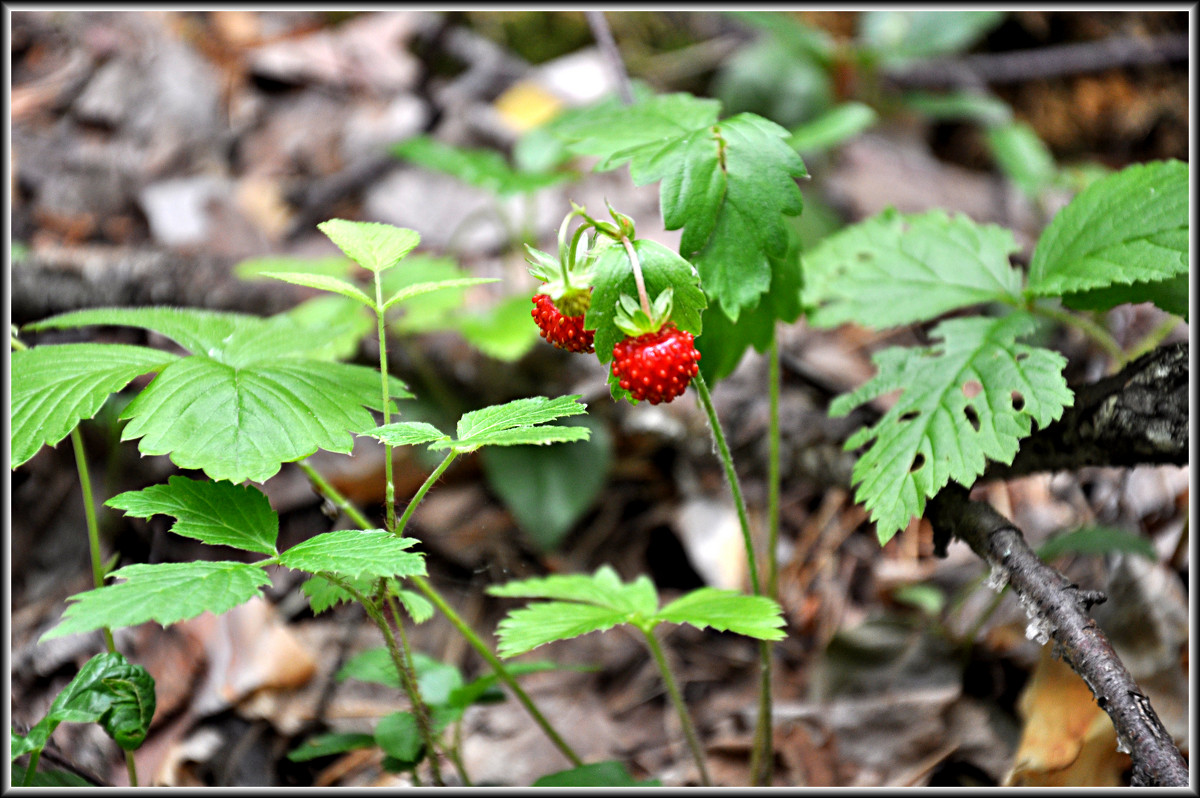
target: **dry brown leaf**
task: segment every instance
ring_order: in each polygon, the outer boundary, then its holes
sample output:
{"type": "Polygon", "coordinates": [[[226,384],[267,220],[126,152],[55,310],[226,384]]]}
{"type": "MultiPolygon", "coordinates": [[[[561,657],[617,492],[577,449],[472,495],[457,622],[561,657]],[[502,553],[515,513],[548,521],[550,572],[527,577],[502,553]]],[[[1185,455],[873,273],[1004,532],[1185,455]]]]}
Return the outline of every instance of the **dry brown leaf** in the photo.
{"type": "Polygon", "coordinates": [[[1116,733],[1109,717],[1096,703],[1090,689],[1068,665],[1053,656],[1051,646],[1044,646],[1037,666],[1019,701],[1019,709],[1025,724],[1012,769],[1005,780],[1005,786],[1127,786],[1122,773],[1131,765],[1129,755],[1117,751],[1116,733]]]}

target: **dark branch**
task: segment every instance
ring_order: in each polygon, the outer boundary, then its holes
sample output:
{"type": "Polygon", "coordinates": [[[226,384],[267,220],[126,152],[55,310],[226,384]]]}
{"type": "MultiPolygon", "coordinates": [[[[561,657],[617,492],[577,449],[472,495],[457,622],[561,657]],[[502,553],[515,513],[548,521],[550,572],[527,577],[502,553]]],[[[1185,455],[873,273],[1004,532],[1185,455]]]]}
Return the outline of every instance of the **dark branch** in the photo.
{"type": "Polygon", "coordinates": [[[1189,345],[1182,342],[1162,347],[1138,358],[1115,375],[1076,389],[1073,406],[1065,411],[1061,419],[1022,441],[1020,450],[1011,465],[991,463],[981,480],[1008,479],[1042,471],[1071,470],[1086,466],[1187,465],[1189,458],[1189,404],[1188,399],[1189,345]]]}
{"type": "Polygon", "coordinates": [[[1149,702],[1113,650],[1111,644],[1087,611],[1100,598],[1092,591],[1081,591],[1061,574],[1041,561],[1027,544],[1020,530],[986,503],[971,501],[965,488],[951,484],[927,504],[926,514],[938,538],[946,541],[951,535],[963,541],[1014,589],[1035,627],[1053,637],[1063,658],[1087,683],[1098,703],[1110,716],[1121,744],[1130,751],[1133,762],[1133,786],[1185,786],[1189,783],[1186,763],[1149,702]]]}

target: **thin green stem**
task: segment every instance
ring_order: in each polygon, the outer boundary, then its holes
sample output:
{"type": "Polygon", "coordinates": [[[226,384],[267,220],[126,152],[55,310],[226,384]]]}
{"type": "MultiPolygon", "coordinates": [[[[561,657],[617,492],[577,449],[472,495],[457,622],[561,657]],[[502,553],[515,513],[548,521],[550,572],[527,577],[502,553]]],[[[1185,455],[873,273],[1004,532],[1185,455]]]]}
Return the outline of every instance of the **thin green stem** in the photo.
{"type": "Polygon", "coordinates": [[[447,469],[459,454],[456,450],[451,449],[445,458],[427,478],[410,501],[394,529],[394,533],[398,536],[402,534],[415,510],[425,495],[447,469]]]}
{"type": "Polygon", "coordinates": [[[1049,304],[1037,303],[1032,306],[1033,312],[1077,329],[1083,332],[1105,351],[1113,361],[1111,368],[1116,371],[1127,359],[1123,349],[1106,329],[1085,316],[1073,313],[1049,304]]]}
{"type": "Polygon", "coordinates": [[[721,460],[734,502],[745,545],[750,581],[754,594],[759,595],[763,593],[759,578],[753,541],[745,502],[729,448],[702,371],[693,379],[692,384],[696,389],[701,406],[707,416],[710,428],[721,460]]]}
{"type": "Polygon", "coordinates": [[[33,782],[36,771],[37,765],[40,759],[41,749],[37,749],[30,752],[29,759],[22,786],[28,787],[33,786],[33,782]]]}
{"type": "MultiPolygon", "coordinates": [[[[383,425],[390,423],[390,398],[385,327],[385,315],[380,272],[374,272],[375,306],[380,366],[383,425]]],[[[392,447],[385,443],[384,448],[386,526],[389,531],[394,531],[396,526],[395,503],[395,491],[393,475],[392,447]]]]}
{"type": "MultiPolygon", "coordinates": [[[[416,574],[407,578],[448,620],[506,684],[551,741],[575,767],[583,765],[582,760],[554,729],[501,661],[431,585],[427,580],[416,574]]],[[[370,528],[371,524],[361,512],[308,463],[303,461],[298,464],[317,488],[361,528],[370,528]]]]}
{"type": "Polygon", "coordinates": [[[639,259],[633,244],[626,236],[622,235],[620,240],[625,249],[630,260],[637,288],[640,306],[648,318],[653,319],[652,308],[649,300],[639,259]]]}
{"type": "Polygon", "coordinates": [[[463,787],[471,787],[473,784],[465,768],[461,755],[462,733],[462,720],[461,717],[455,722],[453,744],[448,753],[449,756],[456,769],[463,787]]]}
{"type": "Polygon", "coordinates": [[[428,748],[432,775],[437,786],[444,786],[438,758],[438,750],[428,707],[419,692],[416,674],[412,662],[412,654],[401,616],[394,596],[385,593],[386,606],[390,610],[399,638],[402,654],[401,660],[404,668],[404,684],[409,695],[420,730],[428,748]]]}
{"type": "Polygon", "coordinates": [[[780,403],[781,379],[781,369],[777,336],[772,334],[767,354],[768,364],[769,411],[768,448],[768,494],[767,513],[768,535],[766,554],[767,580],[767,595],[776,600],[778,589],[778,573],[776,553],[780,528],[781,458],[780,403]]]}
{"type": "Polygon", "coordinates": [[[703,786],[710,787],[712,783],[707,768],[704,753],[699,741],[689,712],[667,662],[663,651],[652,630],[639,626],[660,671],[669,696],[678,715],[689,747],[696,763],[703,786]]]}
{"type": "Polygon", "coordinates": [[[1162,323],[1143,338],[1125,355],[1125,361],[1130,362],[1158,347],[1162,342],[1182,321],[1174,315],[1167,317],[1162,323]]]}

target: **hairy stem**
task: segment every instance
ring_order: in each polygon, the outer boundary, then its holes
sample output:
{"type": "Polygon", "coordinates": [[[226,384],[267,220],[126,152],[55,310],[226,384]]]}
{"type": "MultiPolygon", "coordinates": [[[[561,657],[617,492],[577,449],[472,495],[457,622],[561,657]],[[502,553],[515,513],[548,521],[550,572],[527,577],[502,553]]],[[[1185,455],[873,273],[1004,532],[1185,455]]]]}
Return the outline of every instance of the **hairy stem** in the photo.
{"type": "MultiPolygon", "coordinates": [[[[448,620],[506,684],[550,740],[575,767],[582,766],[582,760],[554,729],[502,662],[424,577],[414,575],[407,578],[448,620]]],[[[316,487],[361,528],[366,529],[372,527],[369,521],[359,510],[308,463],[303,461],[298,464],[316,487]]],[[[416,507],[413,501],[409,507],[416,507]]]]}
{"type": "Polygon", "coordinates": [[[667,662],[663,651],[652,630],[640,627],[661,674],[669,696],[678,715],[690,750],[696,763],[703,787],[711,787],[712,783],[708,773],[704,753],[700,744],[689,712],[667,662]]]}
{"type": "Polygon", "coordinates": [[[428,707],[420,694],[416,673],[413,666],[411,650],[395,597],[389,594],[385,594],[386,605],[392,616],[399,638],[402,656],[401,660],[405,669],[402,680],[409,695],[419,727],[428,749],[433,778],[437,786],[444,786],[438,759],[438,750],[428,707]]]}
{"type": "MultiPolygon", "coordinates": [[[[377,332],[379,348],[379,364],[381,379],[383,425],[390,423],[390,395],[389,388],[384,304],[380,272],[374,272],[375,310],[377,318],[377,332]]],[[[394,531],[396,527],[395,502],[395,491],[393,475],[392,447],[385,443],[384,448],[386,526],[389,531],[394,531]]]]}

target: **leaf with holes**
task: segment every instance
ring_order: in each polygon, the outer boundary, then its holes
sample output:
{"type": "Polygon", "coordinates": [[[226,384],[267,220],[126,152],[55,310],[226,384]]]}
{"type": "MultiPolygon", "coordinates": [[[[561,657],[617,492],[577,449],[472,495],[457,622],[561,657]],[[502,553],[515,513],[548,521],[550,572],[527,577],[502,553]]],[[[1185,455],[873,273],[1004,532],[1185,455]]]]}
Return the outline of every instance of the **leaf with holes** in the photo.
{"type": "Polygon", "coordinates": [[[275,542],[278,532],[278,518],[264,494],[252,486],[239,486],[226,482],[199,481],[177,475],[170,477],[167,484],[154,485],[139,491],[129,491],[113,497],[104,503],[133,517],[148,518],[157,514],[169,515],[177,519],[170,531],[181,536],[193,538],[210,545],[225,545],[248,551],[271,555],[275,553],[275,542]]]}
{"type": "Polygon", "coordinates": [[[998,318],[974,317],[944,321],[931,334],[942,343],[927,348],[888,348],[875,355],[876,376],[854,392],[838,397],[830,407],[830,415],[843,415],[856,406],[899,388],[903,391],[894,405],[874,426],[860,430],[845,443],[848,450],[868,443],[870,448],[858,458],[851,477],[857,486],[856,497],[870,512],[882,544],[907,525],[911,518],[923,514],[926,499],[933,496],[952,479],[968,488],[984,470],[988,459],[1010,464],[1018,449],[1019,440],[1029,435],[1034,421],[1042,428],[1059,417],[1074,398],[1062,375],[1065,359],[1053,351],[1016,343],[1016,339],[1033,331],[1036,321],[1027,313],[1017,312],[998,318]]]}
{"type": "Polygon", "coordinates": [[[815,325],[826,327],[852,321],[876,329],[928,320],[954,309],[993,301],[1020,302],[1021,273],[1010,265],[1009,256],[1019,248],[1011,231],[994,225],[980,225],[961,215],[950,217],[940,209],[920,214],[900,214],[891,209],[827,237],[803,256],[805,302],[813,308],[808,319],[815,325]]]}

